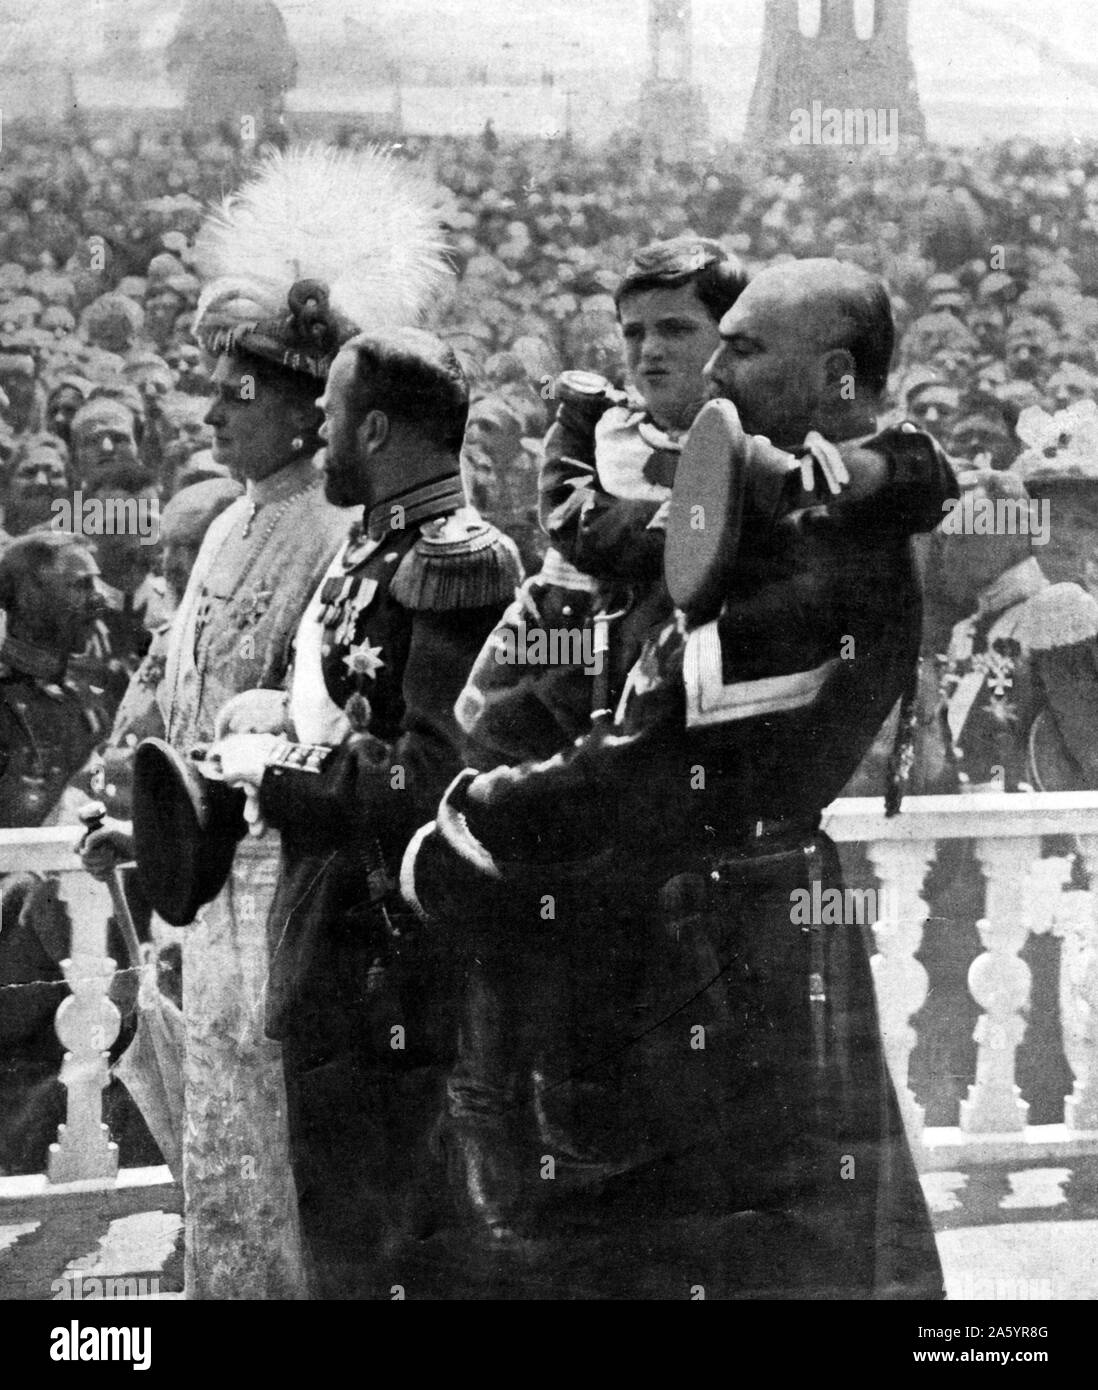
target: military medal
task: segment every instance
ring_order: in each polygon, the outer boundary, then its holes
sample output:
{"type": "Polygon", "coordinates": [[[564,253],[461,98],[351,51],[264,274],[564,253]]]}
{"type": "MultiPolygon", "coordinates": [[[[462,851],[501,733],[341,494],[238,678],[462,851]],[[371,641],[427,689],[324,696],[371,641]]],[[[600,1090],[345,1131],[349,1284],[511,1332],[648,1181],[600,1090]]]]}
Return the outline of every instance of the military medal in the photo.
{"type": "Polygon", "coordinates": [[[319,618],[335,646],[346,646],[353,642],[356,628],[361,615],[369,606],[377,592],[379,582],[375,579],[362,577],[346,577],[326,580],[321,591],[321,609],[319,618]]]}
{"type": "Polygon", "coordinates": [[[386,664],[380,654],[382,649],[380,645],[374,646],[366,639],[356,647],[352,647],[343,660],[350,674],[375,679],[377,671],[386,664]]]}

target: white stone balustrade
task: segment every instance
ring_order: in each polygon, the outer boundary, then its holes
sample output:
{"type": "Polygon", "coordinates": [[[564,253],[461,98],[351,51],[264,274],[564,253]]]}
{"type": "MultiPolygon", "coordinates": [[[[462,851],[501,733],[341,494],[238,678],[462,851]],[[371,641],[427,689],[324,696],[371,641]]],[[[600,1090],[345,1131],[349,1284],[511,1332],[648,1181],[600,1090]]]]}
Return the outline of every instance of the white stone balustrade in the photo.
{"type": "Polygon", "coordinates": [[[836,801],[825,814],[824,829],[839,843],[862,843],[881,886],[880,902],[889,904],[890,918],[873,929],[878,950],[873,963],[886,1055],[908,1132],[922,1167],[939,1169],[1006,1160],[1040,1160],[1098,1154],[1098,892],[1070,889],[1071,859],[1041,858],[1042,837],[1073,835],[1093,882],[1098,889],[1098,792],[1040,794],[990,794],[907,798],[900,816],[886,820],[880,798],[836,801]],[[911,1021],[926,999],[927,976],[915,958],[929,911],[921,890],[939,843],[948,840],[971,840],[986,881],[984,918],[978,925],[984,950],[969,970],[969,989],[983,1011],[978,1023],[976,1079],[961,1106],[961,1126],[923,1130],[923,1115],[908,1087],[909,1061],[916,1039],[911,1021]],[[1061,993],[1065,1053],[1077,1079],[1061,1125],[1030,1125],[1015,1080],[1015,1054],[1024,1034],[1030,989],[1029,969],[1019,957],[1029,934],[1051,932],[1064,938],[1061,993]]]}
{"type": "Polygon", "coordinates": [[[119,1032],[120,1012],[107,996],[116,964],[107,954],[107,921],[112,909],[108,890],[83,871],[73,849],[83,831],[76,826],[0,830],[0,873],[31,871],[57,878],[59,898],[66,904],[72,925],[72,948],[61,967],[72,992],[62,1001],[57,1014],[56,1030],[66,1052],[59,1077],[67,1092],[66,1120],[49,1154],[48,1175],[51,1185],[85,1181],[112,1182],[118,1173],[118,1152],[102,1121],[102,1095],[108,1083],[108,1052],[119,1032]]]}
{"type": "MultiPolygon", "coordinates": [[[[889,905],[889,919],[874,926],[877,951],[873,963],[886,1054],[918,1162],[926,1169],[961,1168],[1005,1159],[1056,1160],[1098,1153],[1098,894],[1070,889],[1070,859],[1039,857],[1042,836],[1073,835],[1094,882],[1098,886],[1098,792],[1032,795],[984,794],[974,796],[907,798],[900,816],[886,821],[880,799],[837,801],[825,815],[825,828],[837,842],[862,842],[883,890],[878,901],[889,905]],[[976,1079],[963,1106],[961,1127],[924,1129],[922,1113],[908,1087],[908,1064],[916,1039],[911,1020],[926,999],[927,975],[916,956],[929,910],[921,891],[940,842],[953,839],[973,840],[987,883],[985,919],[980,928],[985,951],[970,970],[969,985],[983,1012],[979,1029],[976,1079]],[[1029,972],[1018,956],[1030,932],[1053,932],[1062,938],[1061,1003],[1065,1053],[1077,1079],[1061,1125],[1029,1125],[1015,1085],[1014,1064],[1028,1006],[1029,972]]],[[[49,1183],[115,1182],[118,1155],[101,1121],[108,1049],[118,1033],[118,1012],[107,996],[113,964],[105,954],[109,893],[82,871],[72,850],[81,829],[69,827],[0,831],[0,873],[31,870],[56,876],[73,923],[73,945],[64,971],[73,991],[58,1010],[57,1031],[68,1052],[60,1077],[67,1090],[67,1119],[49,1159],[49,1183]]]]}
{"type": "Polygon", "coordinates": [[[928,908],[920,893],[935,850],[934,842],[885,840],[867,844],[867,853],[881,886],[881,902],[898,906],[897,915],[874,924],[874,937],[878,950],[871,960],[887,1061],[895,1081],[897,1098],[908,1132],[922,1133],[923,1113],[907,1083],[907,1063],[917,1040],[911,1019],[926,999],[929,978],[923,966],[914,957],[920,946],[928,908]]]}

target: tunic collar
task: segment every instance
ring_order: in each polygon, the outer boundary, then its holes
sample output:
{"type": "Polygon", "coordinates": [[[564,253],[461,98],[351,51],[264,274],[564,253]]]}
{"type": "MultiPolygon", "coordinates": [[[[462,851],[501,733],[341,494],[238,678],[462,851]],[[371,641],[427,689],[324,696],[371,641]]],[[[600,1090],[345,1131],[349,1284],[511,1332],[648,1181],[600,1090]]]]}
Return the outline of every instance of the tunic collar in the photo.
{"type": "Polygon", "coordinates": [[[0,661],[18,672],[48,683],[60,682],[65,675],[67,660],[64,654],[41,648],[6,634],[0,646],[0,661]]]}
{"type": "Polygon", "coordinates": [[[371,509],[364,517],[364,527],[370,539],[379,540],[391,531],[403,531],[433,518],[454,512],[465,504],[460,473],[453,473],[418,485],[388,498],[371,509]]]}

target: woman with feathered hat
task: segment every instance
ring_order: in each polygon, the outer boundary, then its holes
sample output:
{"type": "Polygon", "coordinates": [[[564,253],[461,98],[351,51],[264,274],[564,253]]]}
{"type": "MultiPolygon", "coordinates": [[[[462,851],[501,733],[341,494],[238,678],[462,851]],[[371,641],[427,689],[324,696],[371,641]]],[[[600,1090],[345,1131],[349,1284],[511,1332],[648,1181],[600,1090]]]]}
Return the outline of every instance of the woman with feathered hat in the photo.
{"type": "MultiPolygon", "coordinates": [[[[167,742],[182,759],[214,737],[217,712],[233,695],[255,690],[263,729],[277,728],[294,632],[304,609],[347,529],[347,515],[327,503],[312,458],[319,446],[317,399],[338,348],[361,327],[383,332],[413,322],[444,274],[431,184],[381,150],[339,152],[308,149],[276,155],[204,225],[195,256],[206,283],[196,313],[195,336],[212,360],[217,393],[206,419],[215,432],[215,457],[245,483],[246,494],[218,518],[206,536],[173,627],[161,700],[167,742]]],[[[280,1048],[263,1036],[268,954],[265,925],[279,867],[278,837],[272,832],[243,838],[224,884],[214,898],[181,879],[178,847],[165,844],[163,869],[182,922],[198,911],[185,944],[185,1118],[183,1164],[187,1296],[223,1299],[305,1297],[305,1282],[286,1129],[286,1107],[280,1048]]],[[[90,868],[110,857],[93,834],[84,853],[90,868]]],[[[136,824],[142,872],[147,876],[150,835],[136,824]]],[[[143,802],[135,785],[135,822],[143,802]]]]}

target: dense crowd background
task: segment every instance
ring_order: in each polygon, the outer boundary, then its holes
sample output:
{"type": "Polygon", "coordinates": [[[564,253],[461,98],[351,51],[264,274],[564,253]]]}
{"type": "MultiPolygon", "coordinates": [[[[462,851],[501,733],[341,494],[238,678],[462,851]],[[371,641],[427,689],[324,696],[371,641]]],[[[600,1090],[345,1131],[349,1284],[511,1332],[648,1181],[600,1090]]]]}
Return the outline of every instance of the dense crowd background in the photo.
{"type": "MultiPolygon", "coordinates": [[[[529,563],[541,549],[533,514],[538,441],[547,423],[549,381],[564,366],[598,370],[621,384],[624,370],[611,294],[633,248],[687,230],[719,239],[752,269],[785,256],[836,255],[883,274],[892,291],[900,339],[890,397],[895,411],[930,427],[956,457],[1006,468],[1024,451],[1041,455],[1069,445],[1080,403],[1098,399],[1098,152],[1016,141],[960,153],[930,148],[895,159],[824,150],[770,152],[730,146],[701,165],[661,165],[624,137],[594,152],[561,142],[502,143],[493,130],[480,139],[405,140],[401,151],[431,167],[441,186],[456,275],[454,290],[431,324],[451,340],[475,382],[478,397],[465,454],[472,499],[516,536],[529,563]]],[[[225,142],[191,143],[178,134],[121,133],[94,138],[65,133],[7,136],[0,166],[0,385],[6,398],[0,435],[8,534],[40,520],[52,496],[85,480],[93,447],[71,420],[86,401],[107,396],[133,415],[138,462],[164,498],[183,482],[215,474],[201,405],[206,389],[200,356],[188,332],[199,286],[192,262],[193,241],[205,207],[239,183],[253,154],[225,142]]]]}
{"type": "MultiPolygon", "coordinates": [[[[892,158],[864,151],[726,149],[698,165],[661,164],[624,136],[594,151],[562,141],[508,142],[489,129],[481,138],[404,139],[399,152],[426,165],[438,180],[455,273],[452,291],[428,324],[452,343],[475,387],[462,464],[470,500],[518,542],[527,571],[537,571],[546,544],[535,513],[540,446],[553,409],[552,381],[563,368],[586,368],[626,385],[613,292],[635,248],[688,230],[720,241],[752,271],[784,257],[838,256],[882,275],[890,286],[899,336],[888,398],[890,419],[910,418],[934,433],[957,462],[1021,474],[1035,494],[1050,473],[1077,483],[1062,529],[1039,558],[1050,579],[1075,578],[1098,595],[1098,231],[1098,150],[1014,141],[962,152],[927,147],[892,158]]],[[[95,548],[103,579],[116,596],[98,656],[69,669],[95,696],[95,718],[104,733],[114,721],[120,768],[138,737],[164,658],[151,632],[164,629],[208,522],[236,493],[211,451],[207,368],[190,332],[200,287],[193,247],[205,210],[242,181],[257,153],[225,141],[196,143],[174,133],[8,130],[0,166],[0,555],[15,537],[50,524],[54,502],[74,496],[171,500],[197,481],[221,479],[224,486],[161,514],[161,546],[143,545],[137,537],[103,537],[95,548]]],[[[125,789],[107,754],[105,777],[76,779],[63,819],[92,793],[125,815],[125,789]]],[[[965,1055],[925,1065],[926,1075],[948,1074],[936,1121],[951,1122],[973,1059],[965,1055]]],[[[957,1011],[971,1009],[962,974],[980,948],[972,928],[953,967],[957,1011]]],[[[57,1092],[55,1055],[38,1058],[42,1086],[57,1092]]],[[[42,1156],[33,1147],[0,1166],[33,1171],[42,1156]]],[[[76,772],[92,739],[82,729],[68,773],[76,772]]],[[[38,1030],[54,1049],[51,995],[38,1030]]],[[[43,819],[21,802],[16,825],[43,819]]],[[[5,894],[5,920],[23,902],[5,894]]],[[[54,1132],[57,1116],[49,1114],[39,1136],[54,1132]]]]}

